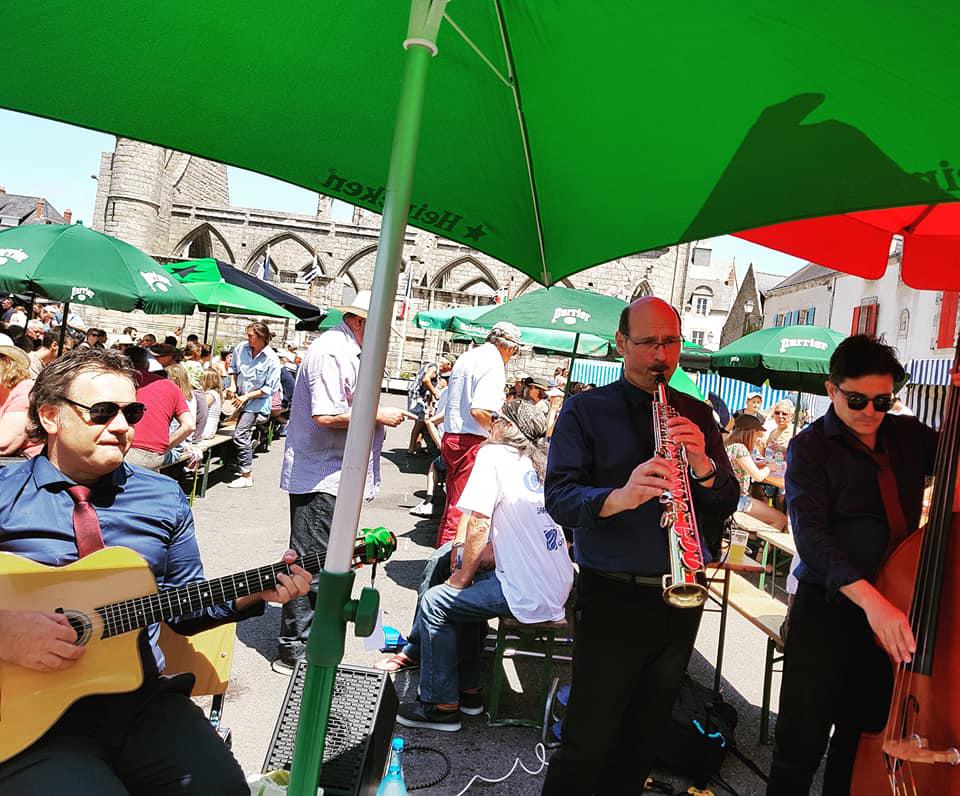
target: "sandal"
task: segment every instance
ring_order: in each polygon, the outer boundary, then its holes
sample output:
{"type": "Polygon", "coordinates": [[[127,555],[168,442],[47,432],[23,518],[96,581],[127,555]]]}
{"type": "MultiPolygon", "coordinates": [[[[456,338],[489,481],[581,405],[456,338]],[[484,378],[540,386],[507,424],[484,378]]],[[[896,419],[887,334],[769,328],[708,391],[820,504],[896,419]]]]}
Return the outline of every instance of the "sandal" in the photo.
{"type": "Polygon", "coordinates": [[[412,659],[401,653],[397,653],[374,664],[375,669],[389,673],[395,673],[406,670],[419,668],[420,664],[419,661],[412,659]]]}

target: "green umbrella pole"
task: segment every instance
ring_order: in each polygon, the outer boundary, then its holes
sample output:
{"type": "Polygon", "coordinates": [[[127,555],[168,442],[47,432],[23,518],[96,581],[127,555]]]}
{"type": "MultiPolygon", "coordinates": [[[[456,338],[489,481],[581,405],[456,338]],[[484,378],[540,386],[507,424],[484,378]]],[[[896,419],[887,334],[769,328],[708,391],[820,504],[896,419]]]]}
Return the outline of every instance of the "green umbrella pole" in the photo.
{"type": "Polygon", "coordinates": [[[389,340],[390,325],[412,188],[429,63],[436,50],[435,39],[447,0],[413,0],[406,47],[405,70],[401,87],[369,313],[364,333],[364,349],[346,442],[342,473],[333,517],[325,567],[319,574],[317,606],[306,650],[307,669],[294,754],[288,791],[289,796],[315,796],[318,787],[336,668],[343,657],[346,621],[353,619],[348,600],[353,577],[349,569],[360,512],[389,340]]]}
{"type": "Polygon", "coordinates": [[[568,367],[568,372],[565,383],[564,390],[564,397],[565,401],[569,394],[570,385],[572,378],[573,368],[576,357],[580,336],[580,332],[576,332],[572,351],[568,367]]]}
{"type": "Polygon", "coordinates": [[[205,313],[204,333],[203,331],[204,344],[208,343],[209,324],[210,320],[210,314],[209,310],[205,313]]]}
{"type": "Polygon", "coordinates": [[[64,346],[69,315],[70,303],[69,301],[63,303],[62,308],[62,314],[60,328],[60,332],[57,356],[61,356],[64,352],[64,346]]]}

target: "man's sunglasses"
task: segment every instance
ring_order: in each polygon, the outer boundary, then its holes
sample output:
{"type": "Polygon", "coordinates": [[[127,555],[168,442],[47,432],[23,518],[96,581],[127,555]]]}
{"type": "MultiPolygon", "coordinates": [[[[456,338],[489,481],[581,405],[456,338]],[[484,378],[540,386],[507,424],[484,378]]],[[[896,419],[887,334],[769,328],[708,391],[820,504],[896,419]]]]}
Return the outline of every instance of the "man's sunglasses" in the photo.
{"type": "Polygon", "coordinates": [[[845,397],[849,408],[854,411],[861,411],[872,401],[874,409],[878,412],[888,412],[892,407],[895,399],[892,394],[884,394],[875,396],[871,399],[860,393],[847,391],[835,385],[837,390],[845,397]]]}
{"type": "Polygon", "coordinates": [[[87,422],[97,425],[107,425],[121,412],[128,424],[133,425],[142,419],[146,411],[146,406],[139,402],[134,402],[121,406],[114,402],[108,401],[98,402],[88,406],[63,396],[63,400],[72,405],[85,411],[87,422]]]}

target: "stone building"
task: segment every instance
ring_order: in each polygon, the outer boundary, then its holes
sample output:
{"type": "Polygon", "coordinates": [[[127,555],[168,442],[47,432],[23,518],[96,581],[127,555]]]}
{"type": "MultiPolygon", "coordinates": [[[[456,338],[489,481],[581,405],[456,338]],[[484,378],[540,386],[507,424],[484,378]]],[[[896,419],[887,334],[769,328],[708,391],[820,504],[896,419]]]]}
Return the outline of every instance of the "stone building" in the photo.
{"type": "MultiPolygon", "coordinates": [[[[159,258],[216,257],[264,277],[322,307],[347,302],[357,290],[371,287],[381,217],[357,208],[348,223],[331,218],[331,199],[319,195],[316,215],[301,215],[230,205],[227,167],[189,155],[120,137],[113,152],[103,153],[98,178],[93,228],[123,239],[159,258]]],[[[417,310],[467,304],[492,303],[499,298],[514,298],[537,286],[528,276],[485,254],[421,230],[407,228],[403,268],[397,297],[408,296],[404,312],[397,311],[387,369],[394,375],[415,371],[421,360],[434,355],[443,344],[440,333],[416,330],[408,322],[417,310]]],[[[562,284],[630,299],[643,295],[657,295],[680,307],[688,294],[686,282],[691,252],[686,244],[620,258],[563,280],[562,284]]],[[[89,320],[113,329],[131,321],[109,314],[88,311],[89,320]]],[[[143,319],[141,323],[162,332],[178,324],[178,319],[143,319]]],[[[202,327],[202,316],[187,320],[191,331],[202,327]]],[[[239,321],[227,333],[239,338],[239,321]]]]}
{"type": "Polygon", "coordinates": [[[751,262],[729,310],[729,313],[723,324],[720,341],[721,348],[745,335],[764,327],[765,300],[770,290],[783,280],[783,276],[755,271],[751,262]]]}

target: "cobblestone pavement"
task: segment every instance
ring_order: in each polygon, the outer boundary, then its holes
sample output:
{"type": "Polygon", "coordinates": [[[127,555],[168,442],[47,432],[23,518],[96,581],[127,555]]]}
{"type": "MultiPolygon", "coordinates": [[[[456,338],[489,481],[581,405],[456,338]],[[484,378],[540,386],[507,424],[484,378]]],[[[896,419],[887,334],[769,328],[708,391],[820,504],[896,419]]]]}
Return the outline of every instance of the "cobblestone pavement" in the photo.
{"type": "MultiPolygon", "coordinates": [[[[253,489],[228,490],[217,473],[206,498],[196,502],[195,509],[200,544],[209,578],[273,562],[286,547],[289,529],[287,496],[277,486],[284,441],[278,440],[269,452],[256,457],[253,489]]],[[[405,452],[410,426],[406,424],[388,432],[383,463],[383,482],[379,496],[362,510],[361,527],[385,526],[396,533],[400,546],[390,562],[381,567],[376,580],[386,623],[406,633],[414,611],[416,588],[424,560],[431,554],[436,522],[411,516],[408,510],[421,499],[429,457],[407,457],[405,452]]],[[[275,656],[279,609],[269,606],[264,616],[241,623],[223,723],[233,730],[233,749],[245,772],[260,771],[289,678],[272,672],[269,664],[275,656]]],[[[437,785],[415,791],[424,795],[457,794],[477,773],[494,779],[508,772],[517,757],[532,771],[538,768],[534,748],[540,739],[540,730],[524,728],[488,728],[482,717],[465,717],[460,733],[442,733],[396,728],[409,744],[429,745],[441,751],[449,761],[450,773],[437,785]]],[[[767,772],[771,747],[757,745],[766,637],[731,611],[724,664],[724,696],[739,710],[740,722],[736,735],[740,753],[767,772]]],[[[532,712],[539,683],[539,667],[529,658],[508,662],[503,704],[505,709],[532,712]]],[[[719,625],[717,613],[704,615],[690,671],[699,682],[711,684],[719,625]]],[[[735,794],[763,794],[763,781],[736,757],[729,754],[721,773],[735,794]]],[[[506,782],[498,785],[474,784],[470,793],[539,794],[544,774],[531,776],[518,769],[506,782]]],[[[404,770],[410,786],[423,783],[440,772],[438,755],[424,753],[409,756],[404,770]]],[[[381,657],[381,653],[364,651],[361,640],[348,635],[344,662],[368,667],[381,657]]],[[[416,695],[416,672],[397,675],[396,687],[402,701],[416,695]]],[[[672,783],[675,790],[685,792],[689,782],[667,772],[656,772],[657,777],[672,783]]],[[[562,682],[570,682],[569,663],[558,663],[555,672],[562,682]]],[[[369,567],[359,572],[354,590],[370,583],[369,567]]],[[[383,401],[400,407],[403,397],[387,395],[383,401]]],[[[773,704],[777,704],[779,675],[774,675],[773,704]]],[[[491,657],[486,657],[484,671],[489,682],[491,657]]],[[[716,784],[715,794],[730,793],[716,784]]]]}

